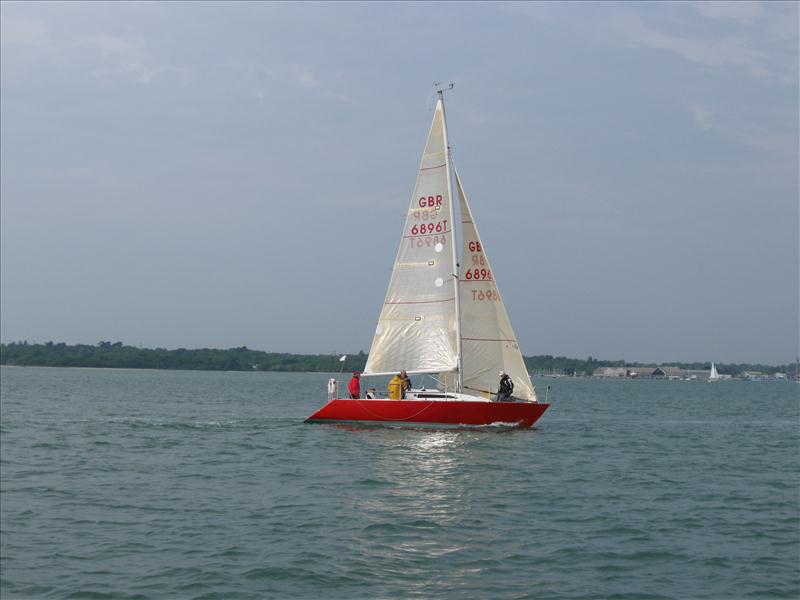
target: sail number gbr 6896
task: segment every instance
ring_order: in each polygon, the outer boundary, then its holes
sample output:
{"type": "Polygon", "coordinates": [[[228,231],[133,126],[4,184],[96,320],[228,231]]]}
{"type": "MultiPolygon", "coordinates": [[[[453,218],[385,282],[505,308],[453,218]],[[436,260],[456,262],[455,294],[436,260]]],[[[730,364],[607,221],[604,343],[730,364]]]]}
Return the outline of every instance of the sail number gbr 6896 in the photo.
{"type": "Polygon", "coordinates": [[[423,221],[419,223],[414,223],[409,230],[409,242],[411,247],[438,246],[437,250],[445,245],[447,239],[445,235],[448,231],[448,219],[438,220],[439,213],[443,203],[443,195],[420,196],[417,202],[420,210],[414,210],[412,214],[415,221],[423,221]]]}

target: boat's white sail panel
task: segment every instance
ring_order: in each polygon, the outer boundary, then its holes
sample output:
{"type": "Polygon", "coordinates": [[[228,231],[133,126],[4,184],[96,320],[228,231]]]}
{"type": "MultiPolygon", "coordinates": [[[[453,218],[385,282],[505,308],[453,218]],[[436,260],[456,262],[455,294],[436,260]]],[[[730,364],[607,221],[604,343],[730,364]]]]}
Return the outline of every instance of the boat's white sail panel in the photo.
{"type": "Polygon", "coordinates": [[[440,99],[437,105],[421,163],[389,285],[365,369],[365,374],[395,373],[403,369],[412,372],[452,371],[457,368],[456,343],[456,284],[452,246],[454,239],[449,193],[446,139],[443,104],[440,99]]]}
{"type": "Polygon", "coordinates": [[[712,362],[709,376],[709,380],[717,380],[720,378],[717,370],[714,363],[712,362]]]}
{"type": "Polygon", "coordinates": [[[462,254],[460,266],[460,308],[461,318],[463,385],[464,393],[479,394],[489,397],[497,392],[501,371],[508,373],[515,385],[514,396],[532,401],[536,400],[535,392],[494,277],[485,249],[477,230],[459,177],[456,171],[456,188],[459,199],[462,228],[462,254]]]}

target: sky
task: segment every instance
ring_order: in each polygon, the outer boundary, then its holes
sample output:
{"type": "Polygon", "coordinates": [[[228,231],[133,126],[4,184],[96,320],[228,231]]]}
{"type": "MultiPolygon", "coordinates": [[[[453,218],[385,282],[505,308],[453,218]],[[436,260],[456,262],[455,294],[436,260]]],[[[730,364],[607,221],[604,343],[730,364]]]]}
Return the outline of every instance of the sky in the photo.
{"type": "Polygon", "coordinates": [[[94,344],[102,339],[151,348],[247,347],[274,352],[317,353],[369,352],[435,103],[434,82],[455,83],[445,99],[452,152],[523,353],[638,361],[792,362],[799,351],[798,4],[746,2],[604,3],[2,3],[0,11],[0,339],[94,344]]]}

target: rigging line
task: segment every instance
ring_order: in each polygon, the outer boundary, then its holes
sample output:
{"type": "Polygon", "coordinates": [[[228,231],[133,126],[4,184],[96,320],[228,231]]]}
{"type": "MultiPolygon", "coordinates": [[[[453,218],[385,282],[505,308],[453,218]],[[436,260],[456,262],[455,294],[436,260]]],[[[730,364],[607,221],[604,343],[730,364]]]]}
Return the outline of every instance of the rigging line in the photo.
{"type": "Polygon", "coordinates": [[[496,393],[488,390],[484,390],[464,385],[465,389],[470,389],[470,390],[488,394],[493,395],[497,394],[496,393]]]}
{"type": "MultiPolygon", "coordinates": [[[[476,388],[474,388],[467,386],[463,386],[466,388],[464,389],[469,389],[475,391],[488,394],[491,396],[496,396],[498,392],[494,392],[485,390],[481,390],[476,388]]],[[[525,402],[532,403],[530,400],[523,399],[522,402],[525,402]]],[[[512,394],[512,397],[519,398],[519,396],[513,396],[512,394]]],[[[548,388],[549,390],[549,385],[548,388]]]]}
{"type": "MultiPolygon", "coordinates": [[[[454,271],[453,278],[453,283],[455,299],[455,326],[457,370],[456,375],[456,393],[460,392],[463,388],[463,364],[461,298],[458,272],[459,264],[456,249],[458,239],[455,232],[453,232],[451,251],[451,262],[454,271]]],[[[446,182],[448,202],[447,206],[450,222],[453,227],[455,222],[455,203],[453,199],[453,177],[455,173],[455,167],[452,162],[452,152],[447,124],[446,113],[444,101],[444,90],[438,82],[436,85],[441,109],[442,139],[445,148],[446,182]]],[[[451,90],[455,86],[452,81],[446,89],[451,90]]],[[[459,211],[459,220],[462,218],[459,211]]]]}

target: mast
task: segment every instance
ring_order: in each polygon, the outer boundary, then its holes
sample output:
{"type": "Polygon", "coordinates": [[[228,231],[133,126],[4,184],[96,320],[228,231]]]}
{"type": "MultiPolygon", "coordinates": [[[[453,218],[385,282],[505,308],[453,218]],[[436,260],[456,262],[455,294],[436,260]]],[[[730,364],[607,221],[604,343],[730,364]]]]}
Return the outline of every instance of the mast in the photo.
{"type": "MultiPolygon", "coordinates": [[[[448,197],[449,201],[449,217],[453,227],[453,242],[451,246],[455,300],[456,340],[457,368],[457,377],[456,392],[461,393],[463,389],[462,344],[461,331],[460,298],[459,267],[457,260],[456,248],[454,198],[452,192],[451,150],[448,137],[444,101],[444,89],[438,89],[439,101],[442,106],[443,134],[446,150],[445,159],[448,197]]],[[[448,89],[452,89],[454,84],[450,83],[448,89]]]]}

